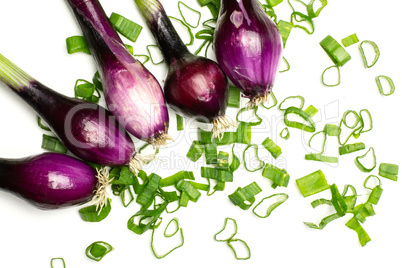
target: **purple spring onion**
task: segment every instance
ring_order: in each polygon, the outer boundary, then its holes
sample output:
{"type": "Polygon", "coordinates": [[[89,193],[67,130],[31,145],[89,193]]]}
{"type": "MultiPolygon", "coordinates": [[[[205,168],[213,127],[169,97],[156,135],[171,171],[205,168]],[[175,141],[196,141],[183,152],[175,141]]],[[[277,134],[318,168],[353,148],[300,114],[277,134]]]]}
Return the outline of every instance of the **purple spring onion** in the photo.
{"type": "Polygon", "coordinates": [[[98,0],[68,0],[68,1],[89,45],[91,52],[95,59],[102,82],[107,106],[123,127],[130,133],[139,139],[146,141],[155,147],[166,146],[167,141],[172,139],[167,133],[169,122],[168,113],[163,93],[160,85],[154,76],[138,61],[132,56],[125,46],[110,22],[98,0]]]}
{"type": "Polygon", "coordinates": [[[119,124],[110,112],[97,104],[71,98],[56,92],[37,81],[1,54],[0,55],[0,79],[34,109],[40,117],[44,119],[47,124],[63,143],[70,152],[85,161],[106,166],[113,166],[130,165],[131,170],[136,174],[149,159],[136,153],[133,142],[127,132],[119,124]]]}
{"type": "Polygon", "coordinates": [[[94,193],[99,185],[96,170],[83,162],[77,159],[64,154],[56,153],[45,153],[39,155],[22,159],[6,159],[0,158],[0,188],[11,192],[16,195],[21,197],[37,207],[44,209],[53,209],[85,203],[89,201],[95,197],[94,193]]]}
{"type": "Polygon", "coordinates": [[[277,74],[282,51],[282,43],[280,33],[276,25],[265,13],[259,2],[255,0],[221,0],[221,5],[214,36],[214,47],[217,60],[220,65],[226,74],[236,87],[240,89],[244,97],[250,98],[249,106],[254,106],[267,101],[273,86],[276,74],[277,74]]]}
{"type": "Polygon", "coordinates": [[[168,66],[168,72],[164,86],[164,91],[167,103],[177,112],[183,115],[205,122],[213,124],[213,137],[220,137],[228,128],[237,126],[225,114],[228,102],[228,97],[229,93],[227,77],[217,63],[207,58],[194,55],[187,48],[175,30],[162,5],[158,0],[135,0],[135,1],[149,28],[154,36],[168,66]]]}

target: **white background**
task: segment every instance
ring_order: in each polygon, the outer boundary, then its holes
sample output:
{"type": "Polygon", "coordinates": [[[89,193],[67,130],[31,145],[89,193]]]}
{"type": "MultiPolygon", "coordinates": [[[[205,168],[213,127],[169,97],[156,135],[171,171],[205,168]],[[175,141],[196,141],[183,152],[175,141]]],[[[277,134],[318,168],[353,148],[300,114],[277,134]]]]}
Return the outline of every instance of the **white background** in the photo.
{"type": "MultiPolygon", "coordinates": [[[[261,155],[269,162],[286,168],[291,177],[288,188],[271,189],[269,181],[261,176],[261,172],[250,173],[241,168],[235,174],[233,183],[227,185],[225,190],[208,197],[204,193],[197,203],[191,203],[174,214],[164,214],[163,226],[172,217],[178,217],[185,236],[185,245],[162,260],[156,259],[150,250],[150,231],[140,236],[126,229],[126,222],[140,207],[135,203],[124,209],[118,197],[112,196],[113,208],[108,218],[100,223],[86,223],[79,218],[77,207],[51,211],[42,211],[6,192],[0,190],[0,267],[50,267],[50,258],[64,257],[68,268],[93,267],[138,267],[142,266],[187,267],[225,266],[236,267],[374,267],[385,264],[389,267],[401,267],[400,242],[402,238],[401,220],[402,188],[400,182],[382,179],[384,192],[379,204],[374,207],[376,215],[367,219],[363,226],[373,240],[362,248],[359,244],[356,233],[344,226],[350,215],[332,222],[323,230],[314,230],[304,226],[303,221],[319,222],[321,218],[333,212],[325,207],[313,209],[309,202],[319,197],[328,197],[328,191],[308,198],[302,197],[295,184],[296,179],[320,169],[324,172],[329,183],[336,183],[341,191],[344,184],[353,184],[361,195],[358,202],[364,202],[367,195],[361,184],[368,175],[357,169],[353,159],[363,152],[340,157],[339,165],[332,165],[304,160],[304,155],[312,150],[305,143],[311,135],[295,129],[290,130],[291,138],[287,141],[279,138],[278,133],[284,127],[280,112],[276,109],[260,111],[265,123],[254,131],[253,142],[258,144],[268,135],[282,148],[283,154],[276,162],[261,151],[261,155]],[[275,210],[269,218],[261,219],[232,205],[227,196],[240,186],[242,187],[255,180],[264,191],[257,196],[257,201],[273,193],[284,192],[289,194],[289,200],[275,210]],[[213,235],[222,228],[225,217],[234,217],[239,225],[236,237],[245,240],[251,248],[251,259],[238,262],[224,243],[214,242],[213,235]],[[86,246],[98,240],[109,242],[115,249],[98,263],[87,258],[84,253],[86,246]]],[[[400,114],[401,93],[399,20],[401,5],[399,1],[339,0],[330,2],[315,21],[317,31],[310,36],[295,28],[289,38],[284,54],[292,66],[290,71],[278,75],[274,91],[280,102],[287,96],[300,95],[305,97],[307,106],[312,104],[321,111],[314,118],[320,131],[326,123],[338,123],[344,111],[368,108],[373,116],[374,130],[363,135],[357,140],[375,148],[378,163],[386,162],[400,164],[401,139],[400,114]],[[357,44],[347,48],[353,59],[341,69],[342,84],[333,88],[323,86],[320,81],[321,72],[332,63],[318,44],[328,34],[339,40],[355,32],[360,40],[372,40],[378,44],[381,54],[378,63],[371,69],[364,68],[357,44]],[[390,98],[379,95],[374,79],[376,75],[389,75],[394,81],[397,90],[390,98]]],[[[68,55],[65,48],[65,37],[82,34],[65,1],[43,0],[15,0],[0,2],[0,52],[42,83],[66,95],[73,96],[73,87],[76,79],[91,79],[95,69],[93,58],[85,54],[68,55]]],[[[6,158],[20,158],[44,152],[40,147],[43,131],[37,127],[35,112],[4,85],[0,85],[0,156],[6,158]]],[[[186,124],[184,132],[177,133],[174,113],[171,113],[171,126],[169,132],[177,142],[160,151],[159,160],[145,170],[165,177],[181,170],[194,170],[197,181],[204,182],[199,172],[204,160],[192,164],[185,156],[196,131],[197,124],[186,124]]],[[[134,48],[136,54],[146,53],[145,46],[154,42],[133,0],[102,0],[102,4],[107,14],[116,12],[141,24],[144,28],[134,48]]],[[[162,81],[166,73],[166,67],[146,63],[147,67],[162,81]]],[[[168,15],[179,16],[175,0],[163,0],[168,15]]],[[[278,9],[281,19],[289,20],[290,11],[285,0],[278,9]]],[[[328,139],[328,152],[336,152],[336,140],[328,139]]],[[[195,0],[184,0],[187,4],[200,10],[195,0]]],[[[209,18],[209,11],[204,8],[201,22],[209,18]]],[[[227,114],[233,118],[237,109],[229,108],[227,114]]],[[[194,52],[199,43],[189,48],[194,52]]],[[[245,147],[235,147],[238,153],[245,147]]],[[[134,140],[138,147],[144,143],[134,140]]],[[[378,167],[371,174],[378,174],[378,167]]],[[[226,152],[231,148],[222,147],[226,152]]]]}

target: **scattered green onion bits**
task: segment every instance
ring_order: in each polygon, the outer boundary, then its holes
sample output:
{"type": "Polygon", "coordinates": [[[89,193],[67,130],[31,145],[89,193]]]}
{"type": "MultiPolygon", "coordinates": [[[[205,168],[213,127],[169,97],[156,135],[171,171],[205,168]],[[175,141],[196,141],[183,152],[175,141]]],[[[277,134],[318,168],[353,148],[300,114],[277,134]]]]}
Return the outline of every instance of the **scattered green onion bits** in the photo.
{"type": "Polygon", "coordinates": [[[348,62],[351,58],[351,57],[347,52],[332,36],[329,35],[323,39],[320,43],[321,46],[331,59],[336,66],[342,66],[348,62]]]}
{"type": "Polygon", "coordinates": [[[100,241],[92,243],[90,246],[87,247],[86,252],[86,256],[89,258],[98,262],[108,253],[113,250],[113,247],[109,244],[105,242],[101,241],[100,241]]]}

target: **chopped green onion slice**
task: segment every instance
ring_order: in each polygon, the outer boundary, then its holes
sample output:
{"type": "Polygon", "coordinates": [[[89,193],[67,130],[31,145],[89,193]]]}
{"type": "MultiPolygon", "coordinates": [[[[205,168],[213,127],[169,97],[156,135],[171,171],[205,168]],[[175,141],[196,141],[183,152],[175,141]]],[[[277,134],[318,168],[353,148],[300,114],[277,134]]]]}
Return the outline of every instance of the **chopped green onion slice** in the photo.
{"type": "Polygon", "coordinates": [[[264,167],[262,174],[262,176],[269,179],[273,182],[271,186],[274,188],[279,187],[277,186],[287,187],[290,177],[289,175],[285,169],[281,169],[273,165],[267,163],[264,167]]]}
{"type": "Polygon", "coordinates": [[[201,17],[201,12],[198,11],[190,7],[181,1],[179,1],[178,4],[178,8],[181,16],[184,22],[189,26],[193,28],[197,28],[199,25],[201,17]],[[186,17],[184,14],[185,12],[189,13],[188,16],[189,17],[196,17],[196,23],[194,24],[189,23],[186,19],[186,17]],[[184,10],[181,9],[184,7],[184,10]]]}
{"type": "Polygon", "coordinates": [[[226,170],[229,171],[229,153],[221,151],[219,151],[217,158],[217,168],[222,170],[226,170]]]}
{"type": "Polygon", "coordinates": [[[125,46],[131,55],[135,54],[134,53],[134,49],[133,46],[129,45],[130,44],[125,44],[125,46]]]}
{"type": "Polygon", "coordinates": [[[289,196],[287,194],[283,193],[279,193],[263,198],[252,210],[254,214],[258,217],[263,218],[267,218],[272,212],[275,209],[282,204],[287,200],[289,196]],[[257,212],[260,208],[261,207],[266,207],[265,212],[265,214],[260,214],[257,212]],[[268,202],[272,200],[270,199],[274,199],[274,203],[270,202],[268,202]],[[265,203],[269,203],[269,204],[268,208],[265,203]]]}
{"type": "Polygon", "coordinates": [[[237,223],[235,219],[226,217],[225,219],[223,228],[214,235],[214,240],[220,242],[225,242],[230,240],[236,235],[237,231],[237,223]],[[218,238],[219,235],[223,235],[228,238],[222,239],[218,238]],[[228,223],[231,222],[232,224],[232,228],[230,229],[229,230],[228,223]],[[225,233],[228,233],[228,230],[232,232],[228,234],[225,233]],[[232,229],[234,230],[231,230],[232,229]]]}
{"type": "Polygon", "coordinates": [[[351,185],[345,185],[344,188],[344,190],[342,194],[343,200],[345,201],[347,208],[346,212],[348,213],[353,212],[357,199],[357,193],[355,187],[354,187],[351,185]],[[352,191],[352,195],[350,195],[346,196],[347,193],[350,188],[352,191]]]}
{"type": "Polygon", "coordinates": [[[288,128],[286,126],[280,133],[280,137],[286,140],[290,138],[290,133],[288,128]]]}
{"type": "Polygon", "coordinates": [[[272,98],[273,102],[270,106],[266,107],[268,106],[265,106],[265,103],[261,103],[261,106],[265,108],[266,109],[270,109],[277,105],[278,101],[276,97],[272,91],[269,96],[268,104],[272,98]]]}
{"type": "Polygon", "coordinates": [[[283,73],[290,70],[290,65],[286,58],[282,56],[282,59],[285,64],[286,64],[286,68],[282,70],[279,71],[279,73],[283,73]]]}
{"type": "Polygon", "coordinates": [[[95,90],[95,85],[87,81],[82,79],[78,79],[75,84],[74,89],[75,94],[75,98],[89,98],[94,94],[95,90]]]}
{"type": "MultiPolygon", "coordinates": [[[[254,144],[250,144],[244,149],[243,154],[243,163],[246,170],[250,172],[254,172],[263,168],[264,166],[264,162],[259,159],[258,152],[258,145],[254,144]],[[255,157],[252,159],[256,159],[256,160],[258,163],[256,167],[255,168],[251,169],[248,168],[246,160],[246,152],[249,148],[253,148],[254,149],[254,153],[255,157]]],[[[252,162],[254,162],[253,160],[252,162]]],[[[254,165],[252,166],[254,167],[254,165]]]]}
{"type": "Polygon", "coordinates": [[[137,42],[136,41],[141,32],[143,27],[140,25],[128,19],[123,16],[113,12],[110,17],[110,21],[115,29],[121,34],[128,39],[133,42],[137,42]]]}
{"type": "Polygon", "coordinates": [[[289,127],[297,128],[308,132],[315,132],[315,124],[311,117],[304,111],[298,108],[294,107],[290,107],[285,110],[284,119],[284,123],[289,127]],[[290,121],[287,117],[291,114],[293,114],[297,115],[309,123],[308,125],[297,121],[290,121]]]}
{"type": "Polygon", "coordinates": [[[375,65],[375,64],[378,60],[380,56],[380,52],[378,47],[376,43],[372,41],[366,40],[364,41],[362,41],[359,46],[359,50],[360,50],[365,68],[370,68],[375,65]],[[373,60],[371,64],[370,65],[368,64],[364,49],[364,44],[370,44],[372,47],[374,51],[375,55],[373,60]]]}
{"type": "Polygon", "coordinates": [[[138,204],[142,205],[142,209],[147,208],[151,205],[153,201],[158,188],[159,188],[159,184],[161,179],[161,177],[153,173],[149,175],[148,180],[148,181],[144,186],[142,190],[138,195],[136,201],[138,204]]]}
{"type": "Polygon", "coordinates": [[[274,141],[272,141],[268,136],[262,143],[263,146],[269,151],[272,156],[276,159],[282,154],[282,152],[281,148],[277,145],[276,145],[274,141]]]}
{"type": "MultiPolygon", "coordinates": [[[[371,114],[367,109],[362,109],[359,113],[362,125],[360,129],[358,130],[357,134],[360,134],[372,130],[373,126],[373,122],[371,114]],[[364,121],[363,113],[364,111],[367,115],[370,122],[370,127],[368,129],[364,130],[364,126],[366,125],[364,121]]],[[[356,134],[355,132],[354,134],[356,134]]]]}
{"type": "Polygon", "coordinates": [[[307,10],[308,16],[312,19],[319,16],[319,15],[324,7],[327,6],[327,0],[319,0],[321,4],[321,5],[318,9],[314,11],[314,7],[315,0],[311,0],[309,4],[307,6],[307,10]]]}
{"type": "Polygon", "coordinates": [[[54,152],[65,153],[67,152],[67,149],[61,141],[57,138],[53,136],[48,136],[50,135],[43,134],[42,139],[42,143],[41,148],[54,152]]]}
{"type": "Polygon", "coordinates": [[[365,172],[369,172],[373,170],[376,166],[376,159],[375,152],[373,147],[370,147],[368,151],[364,154],[360,156],[356,157],[355,162],[357,166],[361,171],[365,172]],[[366,157],[371,151],[372,161],[372,165],[368,167],[365,167],[361,162],[361,160],[366,158],[366,157]]]}
{"type": "Polygon", "coordinates": [[[226,241],[227,245],[231,248],[235,255],[235,258],[238,260],[245,260],[250,259],[251,255],[251,251],[249,247],[246,242],[240,239],[233,239],[226,241]],[[243,247],[246,251],[244,256],[239,256],[238,252],[239,251],[235,249],[239,247],[243,247]]]}
{"type": "Polygon", "coordinates": [[[95,88],[101,91],[103,91],[103,87],[99,72],[97,70],[94,75],[92,79],[92,83],[95,85],[95,88]]]}
{"type": "Polygon", "coordinates": [[[86,248],[86,256],[89,258],[98,262],[108,253],[113,250],[113,247],[109,244],[105,242],[101,241],[98,241],[93,243],[86,248]]]}
{"type": "Polygon", "coordinates": [[[42,129],[47,131],[51,131],[51,129],[45,125],[43,124],[42,123],[42,118],[39,116],[37,116],[37,120],[38,126],[42,129]]]}
{"type": "Polygon", "coordinates": [[[248,185],[242,188],[243,187],[238,187],[235,192],[231,194],[228,196],[231,201],[234,205],[238,206],[242,209],[245,210],[249,209],[253,204],[255,201],[255,195],[256,195],[262,191],[262,190],[258,185],[256,182],[253,182],[248,185]]]}
{"type": "Polygon", "coordinates": [[[163,203],[163,204],[158,207],[158,208],[151,210],[140,210],[129,219],[127,223],[127,228],[137,234],[143,234],[143,233],[151,228],[155,228],[155,224],[165,209],[166,209],[167,203],[163,203]],[[140,218],[139,219],[138,223],[136,222],[136,218],[140,218]]]}
{"type": "Polygon", "coordinates": [[[279,104],[278,109],[282,111],[285,111],[287,108],[292,107],[296,107],[300,109],[303,109],[305,101],[304,97],[303,97],[299,95],[295,96],[290,96],[286,98],[279,104]],[[290,100],[299,100],[300,102],[299,106],[298,107],[294,105],[290,104],[289,103],[286,107],[282,107],[282,105],[286,104],[286,102],[290,102],[290,100]]]}
{"type": "Polygon", "coordinates": [[[322,153],[310,153],[305,155],[305,160],[309,160],[323,162],[334,163],[338,163],[338,157],[326,156],[322,155],[322,153]]]}
{"type": "Polygon", "coordinates": [[[257,112],[258,110],[258,106],[253,106],[252,108],[246,107],[240,109],[236,116],[236,120],[239,122],[247,123],[250,126],[257,126],[261,124],[262,122],[262,118],[258,116],[257,112]],[[249,111],[249,110],[253,110],[254,117],[258,120],[256,121],[248,122],[240,120],[239,118],[242,113],[249,111]]]}
{"type": "Polygon", "coordinates": [[[83,52],[87,54],[91,55],[91,53],[90,51],[87,43],[85,37],[81,36],[71,36],[66,39],[66,43],[67,49],[68,54],[72,54],[78,52],[83,52]]]}
{"type": "MultiPolygon", "coordinates": [[[[54,265],[54,264],[56,261],[60,261],[62,266],[63,266],[63,268],[66,268],[66,266],[65,262],[63,258],[52,258],[51,261],[51,268],[56,268],[54,265]]],[[[62,268],[61,267],[58,266],[58,268],[62,268]]]]}
{"type": "Polygon", "coordinates": [[[312,105],[311,105],[304,110],[310,117],[312,117],[318,113],[318,109],[316,108],[312,105]]]}
{"type": "Polygon", "coordinates": [[[376,185],[372,190],[367,201],[368,203],[372,204],[377,205],[382,194],[383,190],[380,186],[381,185],[376,185]]]}
{"type": "Polygon", "coordinates": [[[323,39],[320,43],[321,46],[331,59],[337,67],[338,66],[342,66],[348,62],[351,58],[351,57],[346,51],[334,38],[329,35],[323,39]]]}
{"type": "Polygon", "coordinates": [[[332,65],[334,66],[327,67],[323,72],[321,76],[321,80],[324,85],[328,87],[334,87],[340,85],[341,81],[341,78],[340,69],[338,65],[332,65]],[[331,84],[327,83],[325,79],[327,71],[328,71],[333,68],[336,68],[337,72],[337,82],[331,84]]]}
{"type": "Polygon", "coordinates": [[[194,202],[197,202],[201,195],[201,193],[189,182],[185,180],[180,180],[175,186],[177,190],[178,190],[187,194],[190,200],[194,202]]]}
{"type": "Polygon", "coordinates": [[[210,185],[208,184],[199,183],[192,181],[188,181],[195,189],[199,190],[206,191],[208,192],[210,188],[210,185]]]}
{"type": "Polygon", "coordinates": [[[355,218],[360,222],[363,223],[365,222],[367,217],[376,215],[373,207],[371,203],[366,202],[355,207],[353,211],[354,217],[355,218]]]}
{"type": "Polygon", "coordinates": [[[399,169],[399,166],[395,164],[385,163],[381,163],[379,167],[379,175],[381,176],[392,180],[397,181],[399,169]]]}
{"type": "Polygon", "coordinates": [[[165,257],[178,248],[179,248],[184,245],[184,237],[182,228],[179,227],[179,222],[177,218],[173,218],[167,225],[165,228],[164,233],[164,237],[166,238],[170,238],[177,234],[180,229],[181,243],[170,250],[166,253],[161,255],[157,253],[155,248],[154,241],[155,229],[157,228],[153,228],[151,238],[151,245],[152,251],[154,255],[156,258],[161,259],[165,257]],[[171,224],[175,223],[175,228],[173,232],[169,234],[168,235],[167,231],[171,224]]]}
{"type": "Polygon", "coordinates": [[[111,169],[109,173],[109,177],[112,178],[112,184],[119,184],[127,186],[130,185],[136,185],[136,179],[138,184],[138,180],[136,176],[131,172],[129,167],[127,166],[123,166],[121,167],[115,167],[111,169]]]}
{"type": "Polygon", "coordinates": [[[331,197],[332,195],[331,201],[336,211],[339,216],[344,216],[346,212],[348,207],[343,198],[339,192],[337,187],[336,184],[332,184],[330,187],[331,193],[331,197]]]}
{"type": "Polygon", "coordinates": [[[232,161],[229,167],[229,168],[232,173],[234,172],[238,169],[240,165],[240,161],[239,159],[234,152],[234,146],[236,145],[233,145],[232,148],[232,161]]]}
{"type": "Polygon", "coordinates": [[[354,217],[352,217],[346,224],[347,227],[353,230],[357,233],[359,241],[361,245],[361,246],[365,246],[367,243],[368,242],[372,240],[363,228],[358,220],[354,217]]]}
{"type": "Polygon", "coordinates": [[[178,114],[176,114],[177,130],[177,131],[181,131],[184,130],[183,121],[183,117],[178,114]]]}
{"type": "Polygon", "coordinates": [[[318,193],[328,189],[330,188],[330,186],[327,182],[325,176],[321,170],[318,170],[310,174],[296,180],[298,187],[304,197],[307,197],[318,193]]]}
{"type": "Polygon", "coordinates": [[[380,75],[375,77],[376,83],[381,95],[385,96],[389,96],[393,94],[395,91],[395,85],[393,81],[390,77],[384,75],[380,75]],[[384,93],[384,90],[381,81],[383,79],[384,79],[388,82],[390,89],[388,93],[384,93]]]}
{"type": "Polygon", "coordinates": [[[356,34],[354,34],[356,33],[352,34],[342,39],[341,41],[344,47],[347,47],[359,42],[359,40],[356,34]]]}
{"type": "Polygon", "coordinates": [[[203,145],[199,142],[197,141],[193,141],[192,145],[190,146],[189,151],[188,151],[186,156],[192,161],[195,162],[203,155],[205,149],[203,145]]]}
{"type": "Polygon", "coordinates": [[[311,202],[311,206],[314,208],[315,208],[321,205],[326,205],[333,206],[332,200],[331,200],[320,198],[321,199],[317,199],[311,202]]]}
{"type": "Polygon", "coordinates": [[[190,46],[194,44],[194,39],[195,41],[194,35],[189,25],[185,22],[177,18],[169,16],[170,19],[174,21],[176,21],[180,23],[186,28],[189,34],[190,39],[188,43],[184,44],[187,46],[190,46]]]}
{"type": "Polygon", "coordinates": [[[134,200],[134,196],[130,187],[127,187],[125,190],[120,193],[120,198],[121,196],[122,203],[124,207],[128,207],[134,200]],[[126,192],[129,196],[129,198],[126,198],[126,192]]]}
{"type": "Polygon", "coordinates": [[[250,144],[251,140],[251,127],[248,123],[244,122],[240,122],[239,124],[236,132],[225,132],[221,140],[220,140],[216,138],[212,139],[212,137],[213,133],[209,131],[205,131],[201,129],[199,129],[198,134],[198,141],[203,144],[213,144],[214,146],[221,145],[226,145],[235,143],[250,144]]]}
{"type": "Polygon", "coordinates": [[[357,143],[344,145],[339,147],[339,154],[342,155],[352,153],[357,151],[364,150],[365,148],[365,144],[361,142],[357,143]]]}
{"type": "Polygon", "coordinates": [[[213,41],[214,29],[204,29],[199,31],[195,34],[195,38],[202,40],[210,41],[211,42],[213,41]]]}
{"type": "Polygon", "coordinates": [[[332,214],[323,218],[317,226],[316,224],[309,222],[303,222],[309,227],[315,229],[322,230],[326,225],[334,220],[335,220],[341,217],[341,216],[336,213],[332,214]]]}
{"type": "Polygon", "coordinates": [[[283,0],[266,0],[267,3],[269,7],[273,7],[278,5],[279,4],[283,2],[283,0]]]}
{"type": "Polygon", "coordinates": [[[180,180],[196,180],[192,171],[180,171],[176,173],[175,174],[165,178],[161,179],[159,183],[159,187],[164,188],[162,187],[172,186],[176,185],[180,180]]]}
{"type": "Polygon", "coordinates": [[[231,86],[229,88],[229,96],[228,107],[240,108],[240,91],[237,87],[231,86]]]}
{"type": "Polygon", "coordinates": [[[148,55],[151,61],[154,65],[158,65],[164,62],[164,58],[162,57],[161,52],[157,45],[149,45],[145,47],[147,48],[148,55]],[[155,61],[156,60],[158,61],[155,61]]]}
{"type": "Polygon", "coordinates": [[[99,211],[96,205],[94,205],[82,208],[79,210],[79,214],[82,220],[86,221],[87,222],[99,222],[105,219],[109,214],[111,210],[111,201],[109,198],[108,201],[106,205],[99,211]]]}
{"type": "Polygon", "coordinates": [[[209,164],[216,164],[217,162],[217,146],[214,144],[205,144],[205,149],[206,163],[209,164]]]}
{"type": "MultiPolygon", "coordinates": [[[[327,135],[325,131],[325,128],[324,131],[321,131],[317,132],[311,136],[308,142],[308,146],[312,147],[311,144],[312,141],[314,137],[322,133],[324,134],[324,138],[321,149],[320,154],[324,153],[326,141],[327,139],[327,135]]],[[[309,160],[313,160],[311,159],[306,159],[309,160]]]]}
{"type": "Polygon", "coordinates": [[[201,167],[201,177],[214,180],[226,182],[232,182],[233,180],[233,173],[230,171],[222,170],[214,168],[208,167],[201,167]]]}
{"type": "Polygon", "coordinates": [[[284,20],[279,20],[278,24],[277,24],[279,32],[280,32],[282,39],[283,47],[285,47],[286,43],[291,31],[294,26],[291,22],[283,21],[284,20]]]}
{"type": "Polygon", "coordinates": [[[143,65],[147,63],[150,59],[150,57],[148,55],[136,54],[134,55],[133,55],[136,60],[140,61],[143,65]],[[143,57],[143,61],[142,59],[143,57]]]}
{"type": "Polygon", "coordinates": [[[291,14],[291,22],[295,28],[299,28],[303,30],[308,34],[311,35],[314,33],[315,29],[314,23],[313,20],[309,16],[304,14],[296,11],[291,14]],[[307,22],[307,23],[311,29],[311,30],[304,26],[296,24],[295,21],[298,22],[307,22]]]}

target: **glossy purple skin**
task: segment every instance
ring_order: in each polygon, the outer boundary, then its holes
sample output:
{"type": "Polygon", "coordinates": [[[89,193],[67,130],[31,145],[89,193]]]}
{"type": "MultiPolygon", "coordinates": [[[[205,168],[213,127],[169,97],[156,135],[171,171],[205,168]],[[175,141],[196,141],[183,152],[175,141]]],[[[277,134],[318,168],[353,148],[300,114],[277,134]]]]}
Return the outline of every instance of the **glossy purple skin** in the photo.
{"type": "Polygon", "coordinates": [[[126,131],[119,124],[110,112],[96,104],[68,97],[58,93],[50,89],[37,81],[32,81],[29,86],[21,89],[15,89],[13,90],[30,105],[49,126],[52,130],[60,139],[69,151],[78,157],[86,161],[102,165],[113,166],[127,165],[136,154],[134,145],[132,140],[126,131]]]}
{"type": "Polygon", "coordinates": [[[166,100],[174,110],[187,116],[195,118],[199,121],[207,122],[211,122],[217,118],[224,115],[227,107],[228,99],[228,82],[226,77],[219,66],[214,62],[206,58],[193,56],[191,54],[177,61],[170,66],[164,87],[166,100]]]}
{"type": "Polygon", "coordinates": [[[165,80],[164,91],[166,100],[172,109],[181,114],[201,121],[210,123],[218,117],[225,115],[228,102],[229,89],[227,77],[217,63],[207,58],[194,55],[190,53],[173,26],[162,5],[159,0],[136,0],[137,5],[163,54],[165,61],[169,68],[167,76],[165,80]]]}
{"type": "Polygon", "coordinates": [[[144,66],[131,55],[114,29],[100,4],[97,0],[68,0],[68,1],[89,45],[96,62],[102,81],[107,105],[109,109],[125,129],[139,139],[149,141],[167,132],[169,121],[167,108],[162,90],[160,85],[156,79],[144,66]]]}
{"type": "Polygon", "coordinates": [[[96,171],[93,168],[77,159],[64,154],[52,153],[45,153],[37,156],[21,159],[0,159],[0,188],[7,190],[24,199],[36,206],[43,209],[53,209],[80,204],[90,201],[93,195],[97,185],[96,171]]]}
{"type": "Polygon", "coordinates": [[[255,0],[222,0],[214,38],[214,47],[217,60],[221,67],[232,82],[241,90],[245,97],[251,98],[265,95],[271,91],[277,73],[282,51],[282,43],[281,36],[277,27],[273,21],[265,14],[260,4],[255,0]]]}

